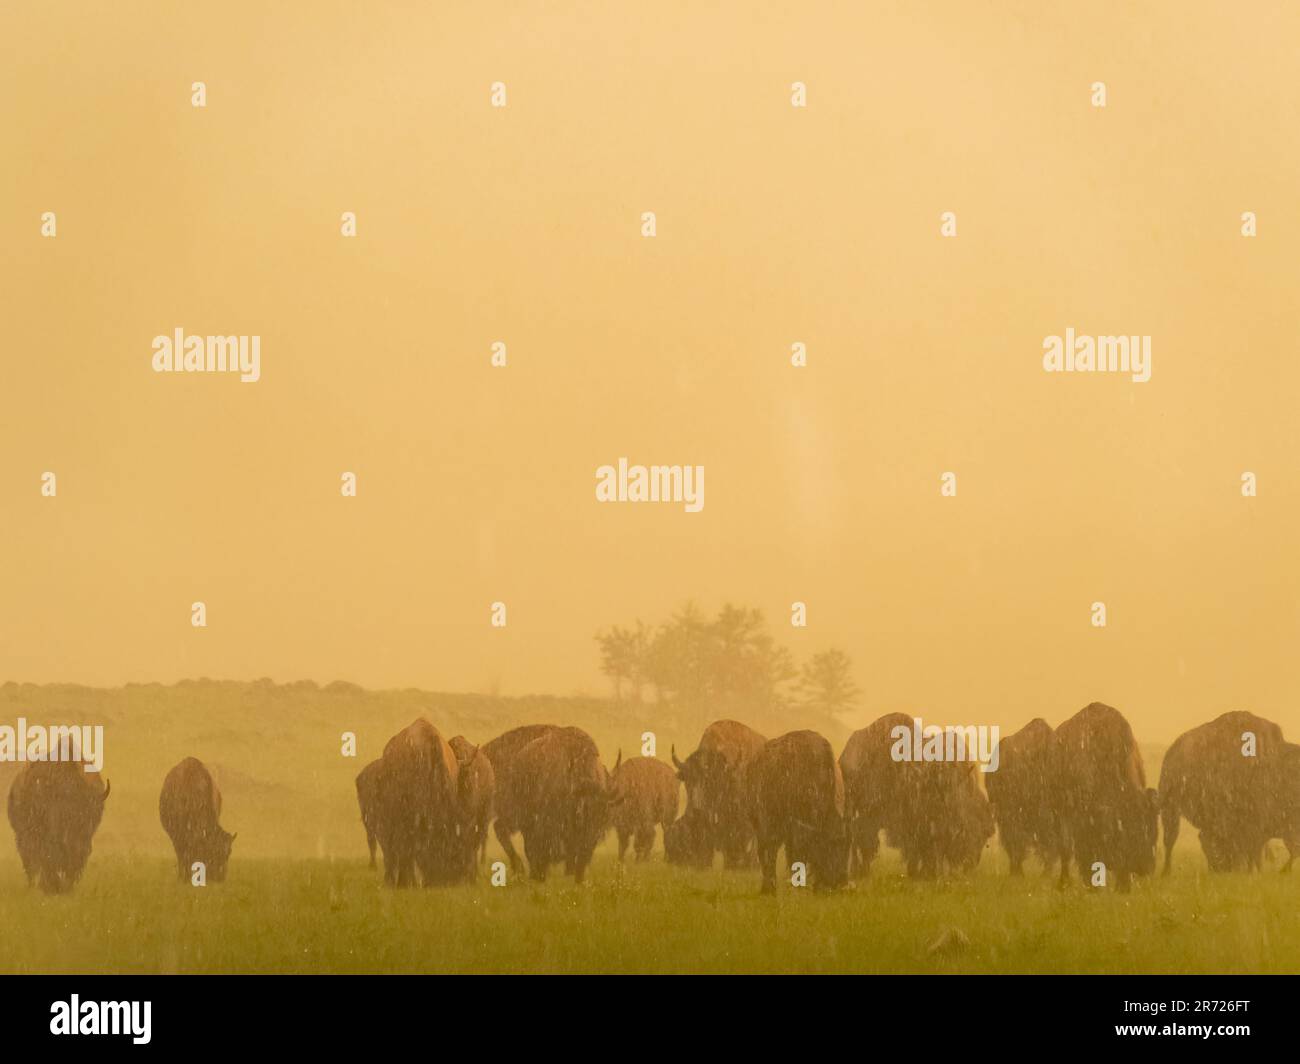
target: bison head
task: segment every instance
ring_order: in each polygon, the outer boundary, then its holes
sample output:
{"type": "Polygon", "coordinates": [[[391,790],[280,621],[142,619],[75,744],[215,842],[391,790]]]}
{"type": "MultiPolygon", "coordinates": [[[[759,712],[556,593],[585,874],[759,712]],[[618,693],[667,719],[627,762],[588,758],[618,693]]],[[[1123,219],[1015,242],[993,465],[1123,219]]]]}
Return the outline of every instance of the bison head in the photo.
{"type": "Polygon", "coordinates": [[[208,839],[207,856],[204,861],[208,880],[212,882],[223,882],[226,877],[229,859],[237,833],[232,834],[218,827],[208,839]]]}
{"type": "Polygon", "coordinates": [[[708,868],[712,863],[713,853],[708,825],[699,810],[689,810],[665,829],[664,836],[665,858],[669,863],[704,868],[708,868]]]}
{"type": "Polygon", "coordinates": [[[698,809],[710,824],[716,825],[728,803],[733,800],[732,787],[732,778],[726,758],[719,751],[708,749],[697,750],[683,762],[677,758],[674,747],[671,752],[678,777],[686,786],[688,808],[698,809]]]}

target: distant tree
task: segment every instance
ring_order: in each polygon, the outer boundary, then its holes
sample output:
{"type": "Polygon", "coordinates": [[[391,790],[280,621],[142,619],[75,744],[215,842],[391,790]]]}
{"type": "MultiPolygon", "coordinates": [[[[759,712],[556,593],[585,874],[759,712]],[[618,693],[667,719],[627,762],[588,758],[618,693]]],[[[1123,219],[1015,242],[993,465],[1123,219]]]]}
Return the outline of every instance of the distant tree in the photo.
{"type": "Polygon", "coordinates": [[[860,697],[862,691],[853,683],[851,675],[852,662],[846,653],[838,649],[832,649],[816,655],[801,668],[798,686],[799,705],[827,716],[839,714],[853,707],[860,697]]]}
{"type": "Polygon", "coordinates": [[[633,628],[614,626],[606,632],[598,633],[596,639],[600,647],[601,659],[601,671],[613,680],[616,700],[622,701],[623,685],[626,680],[635,701],[640,701],[647,677],[651,644],[651,631],[645,624],[638,619],[633,628]]]}
{"type": "MultiPolygon", "coordinates": [[[[689,602],[653,632],[639,623],[632,651],[628,653],[629,632],[613,628],[602,644],[606,660],[601,666],[610,676],[625,658],[638,663],[637,681],[653,685],[658,701],[722,706],[727,703],[766,706],[782,704],[785,686],[798,675],[787,649],[778,646],[766,627],[761,611],[726,604],[712,621],[693,603],[689,602]],[[620,632],[621,642],[611,637],[620,632]]],[[[630,664],[619,674],[632,676],[630,664]]]]}

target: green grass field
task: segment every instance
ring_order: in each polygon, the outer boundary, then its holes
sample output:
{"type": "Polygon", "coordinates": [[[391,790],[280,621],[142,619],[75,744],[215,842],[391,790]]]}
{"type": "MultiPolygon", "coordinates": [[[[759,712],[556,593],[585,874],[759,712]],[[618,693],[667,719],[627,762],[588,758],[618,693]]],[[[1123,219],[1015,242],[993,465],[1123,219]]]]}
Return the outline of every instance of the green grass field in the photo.
{"type": "MultiPolygon", "coordinates": [[[[619,868],[607,838],[585,887],[559,876],[539,888],[529,882],[393,893],[367,868],[353,780],[391,734],[420,715],[480,743],[523,721],[573,722],[590,730],[610,764],[616,750],[636,751],[645,727],[657,728],[660,750],[694,748],[702,725],[653,706],[628,706],[591,698],[504,699],[414,691],[368,692],[350,685],[195,682],[99,689],[62,685],[0,684],[0,720],[82,721],[106,725],[105,773],[114,785],[83,881],[69,897],[47,897],[26,886],[7,823],[0,825],[0,972],[734,972],[1300,972],[1300,874],[1209,876],[1193,830],[1184,828],[1174,877],[1141,881],[1130,895],[1086,889],[1078,880],[1063,892],[1038,871],[1012,881],[1000,849],[986,849],[977,875],[919,884],[904,879],[895,853],[885,850],[870,879],[839,895],[821,896],[786,886],[775,899],[758,897],[759,874],[688,871],[667,867],[658,841],[652,862],[619,868]],[[169,843],[158,822],[158,791],[167,769],[189,753],[211,767],[224,793],[223,825],[238,834],[228,883],[198,889],[177,883],[169,843]],[[340,735],[349,730],[358,736],[358,757],[340,757],[340,735]]],[[[1158,779],[1161,748],[1146,749],[1148,779],[1158,779]]],[[[0,763],[0,798],[18,766],[0,763]]],[[[805,722],[757,722],[773,734],[805,722]]]]}
{"type": "Polygon", "coordinates": [[[176,882],[172,861],[93,856],[81,886],[71,896],[47,897],[26,887],[16,860],[0,860],[0,970],[9,973],[636,973],[843,973],[1250,973],[1300,972],[1300,877],[1277,874],[1209,876],[1196,849],[1187,848],[1173,878],[1142,880],[1128,896],[1073,885],[1063,892],[1035,870],[1019,881],[1008,878],[1000,855],[987,851],[981,873],[962,879],[917,884],[904,879],[892,854],[886,854],[868,882],[833,897],[787,887],[775,899],[759,897],[757,874],[676,870],[657,859],[623,867],[603,852],[584,887],[562,877],[547,882],[397,892],[383,888],[363,860],[235,860],[229,882],[198,889],[176,882]]]}

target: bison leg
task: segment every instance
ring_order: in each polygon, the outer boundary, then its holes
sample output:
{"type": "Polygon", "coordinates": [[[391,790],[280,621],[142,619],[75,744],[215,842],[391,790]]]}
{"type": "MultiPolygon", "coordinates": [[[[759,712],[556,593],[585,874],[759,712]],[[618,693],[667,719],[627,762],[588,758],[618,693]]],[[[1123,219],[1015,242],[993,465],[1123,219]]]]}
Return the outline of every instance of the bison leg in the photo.
{"type": "Polygon", "coordinates": [[[376,847],[377,841],[375,836],[372,831],[367,830],[367,841],[369,852],[369,867],[374,870],[377,866],[376,859],[376,847]]]}
{"type": "Polygon", "coordinates": [[[529,867],[530,878],[538,882],[545,882],[550,862],[550,855],[538,839],[536,833],[525,831],[524,836],[524,848],[529,867]]]}
{"type": "Polygon", "coordinates": [[[1016,832],[1004,833],[1002,841],[1010,861],[1010,875],[1019,877],[1023,875],[1023,864],[1026,857],[1028,848],[1024,840],[1016,832]]]}
{"type": "Polygon", "coordinates": [[[630,839],[630,835],[625,829],[617,828],[618,844],[618,859],[620,863],[624,863],[625,855],[630,839]]]}
{"type": "Polygon", "coordinates": [[[652,851],[655,839],[655,830],[653,824],[649,827],[638,830],[635,835],[634,846],[637,861],[643,861],[647,859],[652,851]]]}
{"type": "Polygon", "coordinates": [[[762,877],[761,894],[776,894],[776,865],[779,846],[779,840],[771,839],[766,839],[760,836],[758,844],[758,862],[760,866],[762,877]]]}
{"type": "Polygon", "coordinates": [[[1180,811],[1176,808],[1172,802],[1167,802],[1162,805],[1160,816],[1165,848],[1165,858],[1161,875],[1167,876],[1171,873],[1172,859],[1172,853],[1180,831],[1181,819],[1180,811]]]}
{"type": "Polygon", "coordinates": [[[1058,857],[1060,865],[1060,871],[1058,879],[1058,887],[1064,889],[1068,886],[1070,879],[1070,867],[1072,855],[1069,846],[1063,845],[1058,849],[1058,857]]]}
{"type": "Polygon", "coordinates": [[[494,823],[494,831],[501,846],[509,861],[512,874],[517,875],[523,873],[523,863],[515,849],[511,837],[513,828],[503,823],[499,817],[494,823]]]}

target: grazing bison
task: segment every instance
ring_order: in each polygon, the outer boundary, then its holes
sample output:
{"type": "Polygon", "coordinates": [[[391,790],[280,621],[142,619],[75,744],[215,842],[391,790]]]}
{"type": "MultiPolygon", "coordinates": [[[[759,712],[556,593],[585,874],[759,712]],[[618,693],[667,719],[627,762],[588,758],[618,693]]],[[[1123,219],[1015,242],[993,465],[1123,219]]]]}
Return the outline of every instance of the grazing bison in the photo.
{"type": "Polygon", "coordinates": [[[206,879],[216,883],[224,881],[235,836],[220,827],[219,821],[222,805],[221,793],[206,766],[196,758],[187,757],[170,770],[164,780],[159,801],[160,820],[174,847],[178,868],[178,877],[183,881],[190,881],[194,862],[203,862],[206,879]]]}
{"type": "Polygon", "coordinates": [[[637,861],[646,860],[653,847],[656,826],[661,825],[666,833],[676,819],[680,785],[676,773],[670,765],[651,757],[635,757],[621,763],[612,776],[613,793],[619,801],[612,807],[611,820],[618,837],[619,861],[623,861],[629,841],[633,841],[637,861]]]}
{"type": "Polygon", "coordinates": [[[1054,782],[1053,801],[1062,884],[1068,881],[1071,860],[1076,861],[1085,883],[1091,880],[1094,864],[1101,863],[1122,892],[1129,889],[1134,875],[1150,874],[1154,870],[1158,823],[1157,792],[1147,788],[1141,755],[1128,722],[1115,708],[1094,702],[1057,727],[1051,738],[1051,765],[1054,782]]]}
{"type": "Polygon", "coordinates": [[[985,785],[1002,844],[1009,856],[1011,875],[1022,875],[1024,860],[1032,849],[1047,866],[1054,859],[1056,850],[1052,813],[1051,728],[1042,718],[1036,718],[1017,732],[999,741],[997,770],[986,774],[985,785]]]}
{"type": "Polygon", "coordinates": [[[81,876],[92,849],[92,838],[100,822],[111,785],[97,773],[85,771],[83,763],[76,761],[45,761],[29,763],[13,780],[8,797],[8,817],[15,834],[18,852],[29,884],[35,883],[46,893],[62,893],[71,889],[81,876]]]}
{"type": "Polygon", "coordinates": [[[913,728],[913,718],[899,712],[883,716],[850,737],[839,759],[845,787],[846,814],[851,840],[851,871],[854,875],[868,873],[879,848],[880,832],[888,826],[890,812],[898,806],[902,767],[891,755],[896,727],[913,728]]]}
{"type": "Polygon", "coordinates": [[[899,734],[914,735],[915,719],[899,712],[885,715],[851,736],[839,760],[846,787],[846,814],[850,830],[853,874],[867,873],[878,849],[882,829],[889,844],[900,850],[909,876],[930,879],[944,870],[961,871],[975,867],[994,829],[991,810],[980,788],[976,763],[970,761],[920,760],[895,758],[899,734]]]}
{"type": "Polygon", "coordinates": [[[580,728],[551,729],[523,746],[512,760],[510,769],[497,792],[497,831],[500,838],[502,822],[522,832],[531,878],[544,881],[550,865],[562,861],[578,883],[582,883],[594,851],[608,827],[610,806],[617,800],[612,792],[609,775],[601,763],[595,742],[580,728]]]}
{"type": "Polygon", "coordinates": [[[461,736],[456,736],[449,742],[459,766],[459,780],[458,787],[461,816],[460,838],[462,846],[465,878],[472,882],[476,875],[477,865],[486,847],[488,829],[492,820],[495,789],[495,773],[492,764],[481,748],[474,746],[461,736]]]}
{"type": "Polygon", "coordinates": [[[679,760],[672,748],[672,760],[686,788],[688,809],[700,810],[710,825],[713,849],[721,851],[727,868],[751,867],[754,862],[754,832],[747,805],[745,776],[748,764],[763,748],[767,739],[740,722],[725,720],[715,722],[706,728],[696,750],[684,761],[679,760]]]}
{"type": "Polygon", "coordinates": [[[1229,712],[1180,736],[1168,750],[1162,765],[1159,790],[1165,853],[1163,873],[1169,874],[1182,817],[1199,829],[1201,844],[1211,870],[1257,869],[1268,840],[1282,837],[1292,857],[1283,870],[1289,870],[1300,845],[1300,805],[1295,802],[1295,790],[1300,781],[1296,760],[1297,748],[1284,740],[1280,726],[1248,712],[1229,712]]]}
{"type": "Polygon", "coordinates": [[[849,838],[844,818],[845,804],[843,778],[830,743],[814,731],[795,731],[767,742],[748,767],[747,786],[761,872],[763,893],[775,893],[777,853],[784,847],[787,863],[803,862],[815,890],[843,887],[847,876],[849,838]]]}
{"type": "Polygon", "coordinates": [[[376,867],[376,849],[378,834],[379,800],[379,781],[382,770],[382,759],[377,759],[366,766],[356,778],[356,789],[362,822],[366,832],[369,855],[369,862],[372,869],[376,867]]]}
{"type": "Polygon", "coordinates": [[[978,864],[984,850],[995,833],[995,824],[991,804],[979,785],[980,772],[972,764],[959,784],[952,806],[954,815],[946,832],[941,833],[939,847],[941,859],[952,871],[971,872],[978,864]]]}
{"type": "Polygon", "coordinates": [[[461,821],[459,798],[459,766],[451,748],[432,724],[421,717],[391,738],[384,748],[379,783],[378,840],[383,851],[386,883],[399,888],[415,885],[417,868],[425,886],[453,882],[463,875],[462,850],[458,831],[461,821]]]}
{"type": "Polygon", "coordinates": [[[885,839],[901,852],[909,877],[929,879],[946,870],[956,872],[967,871],[974,867],[994,830],[991,809],[979,787],[977,766],[974,762],[954,761],[903,761],[896,764],[895,787],[885,814],[885,839]]]}
{"type": "MultiPolygon", "coordinates": [[[[482,745],[481,749],[493,767],[498,792],[506,787],[512,772],[515,758],[524,747],[535,739],[552,732],[560,730],[556,725],[540,724],[517,727],[482,745]]],[[[495,811],[494,832],[510,863],[512,873],[517,875],[523,872],[523,864],[513,844],[512,835],[521,830],[520,825],[512,823],[501,815],[499,807],[495,811]]]]}
{"type": "Polygon", "coordinates": [[[689,809],[664,830],[665,860],[671,864],[706,869],[712,866],[713,854],[710,826],[702,811],[689,809]]]}

